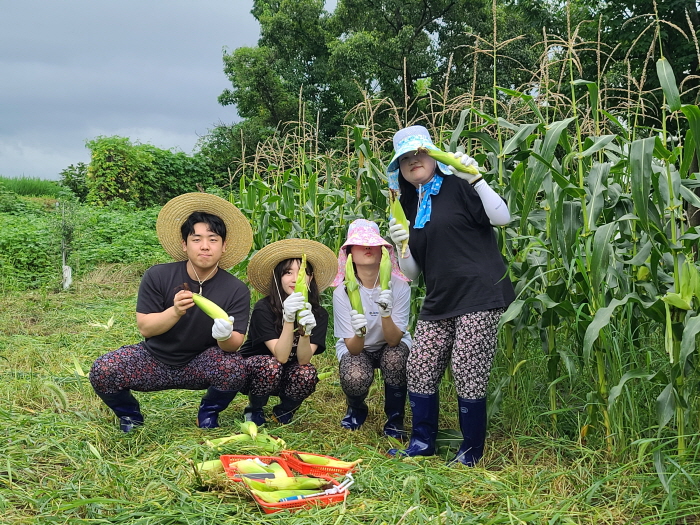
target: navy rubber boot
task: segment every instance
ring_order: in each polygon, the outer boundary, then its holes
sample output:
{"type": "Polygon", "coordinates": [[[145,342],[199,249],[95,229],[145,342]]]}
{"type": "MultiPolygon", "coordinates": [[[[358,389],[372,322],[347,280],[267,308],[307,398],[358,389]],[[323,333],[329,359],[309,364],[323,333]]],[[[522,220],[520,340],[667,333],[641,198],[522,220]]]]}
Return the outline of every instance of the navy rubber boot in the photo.
{"type": "Polygon", "coordinates": [[[263,410],[269,399],[269,395],[258,395],[248,394],[249,404],[244,410],[244,417],[245,421],[252,421],[258,426],[262,426],[267,422],[263,410]]]}
{"type": "Polygon", "coordinates": [[[140,405],[130,390],[122,390],[116,393],[102,393],[95,391],[96,393],[103,401],[115,414],[119,418],[120,428],[125,433],[131,432],[135,427],[144,425],[144,418],[140,411],[140,405]]]}
{"type": "Polygon", "coordinates": [[[348,408],[346,414],[341,420],[341,427],[352,431],[359,429],[366,420],[368,413],[368,408],[365,402],[366,396],[352,396],[346,395],[348,408]]]}
{"type": "Polygon", "coordinates": [[[421,394],[409,392],[408,395],[412,413],[413,424],[411,436],[408,447],[404,450],[394,449],[389,450],[388,454],[392,456],[429,456],[434,455],[438,428],[439,402],[439,398],[438,393],[430,394],[421,394]]]}
{"type": "Polygon", "coordinates": [[[273,407],[273,419],[280,424],[289,424],[291,421],[296,411],[300,406],[303,400],[298,400],[285,396],[280,395],[280,403],[273,407]]]}
{"type": "Polygon", "coordinates": [[[197,424],[199,428],[218,428],[218,416],[220,412],[227,408],[238,392],[236,391],[225,391],[219,390],[214,387],[209,387],[202,399],[200,405],[197,418],[197,424]]]}
{"type": "Polygon", "coordinates": [[[383,432],[386,435],[398,439],[402,439],[406,437],[406,433],[404,427],[405,405],[407,394],[407,386],[397,387],[391,386],[385,383],[385,397],[384,410],[387,417],[383,432]]]}
{"type": "Polygon", "coordinates": [[[486,432],[487,421],[486,404],[486,398],[476,399],[466,399],[458,397],[459,415],[459,423],[463,438],[462,444],[455,457],[447,464],[461,463],[467,466],[472,467],[476,465],[483,455],[486,432]]]}

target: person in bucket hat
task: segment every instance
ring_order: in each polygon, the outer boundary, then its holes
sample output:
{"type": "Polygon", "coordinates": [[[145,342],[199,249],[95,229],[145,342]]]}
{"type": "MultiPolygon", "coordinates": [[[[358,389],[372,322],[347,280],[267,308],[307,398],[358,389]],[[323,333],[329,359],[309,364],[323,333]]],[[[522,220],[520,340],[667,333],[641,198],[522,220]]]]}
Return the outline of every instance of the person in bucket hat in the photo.
{"type": "Polygon", "coordinates": [[[249,379],[247,389],[249,404],[244,411],[244,418],[259,425],[266,424],[264,409],[270,396],[278,396],[280,402],[272,408],[273,419],[282,424],[289,423],[304,400],[314,392],[318,380],[315,367],[311,363],[312,356],[324,352],[329,313],[320,305],[319,294],[329,286],[335,274],[335,255],[329,248],[316,241],[301,239],[286,239],[266,245],[252,257],[248,266],[248,278],[251,285],[265,297],[256,302],[252,314],[247,338],[240,352],[245,360],[249,379]],[[304,254],[306,257],[306,275],[308,290],[308,302],[304,298],[302,292],[295,292],[295,286],[304,254]]]}
{"type": "Polygon", "coordinates": [[[157,218],[156,231],[163,247],[176,261],[151,267],[144,274],[139,289],[136,308],[137,327],[144,338],[140,343],[125,346],[99,357],[92,366],[89,377],[95,392],[118,417],[122,431],[129,432],[144,422],[138,402],[131,391],[147,392],[178,388],[195,390],[207,389],[198,409],[197,425],[202,428],[217,428],[219,413],[227,407],[246,382],[246,369],[243,359],[237,352],[243,341],[248,322],[250,303],[250,292],[246,285],[226,270],[246,257],[252,244],[252,230],[247,220],[234,205],[219,197],[203,193],[188,193],[174,198],[163,206],[157,218]],[[229,315],[229,319],[212,319],[193,303],[193,292],[199,293],[217,304],[229,315]]]}
{"type": "Polygon", "coordinates": [[[387,418],[383,431],[385,435],[400,439],[404,437],[404,421],[406,397],[406,362],[412,340],[407,328],[410,314],[410,287],[397,265],[393,245],[381,237],[376,223],[365,219],[357,219],[349,225],[347,237],[338,254],[338,272],[333,283],[336,288],[333,295],[334,329],[341,387],[346,396],[347,410],[341,421],[341,426],[349,430],[357,430],[362,426],[368,416],[368,407],[365,401],[374,378],[374,368],[380,368],[384,382],[384,410],[387,418]],[[343,284],[348,254],[352,254],[353,266],[359,287],[364,313],[359,313],[351,308],[350,300],[343,284]],[[386,247],[392,262],[393,269],[389,289],[381,290],[379,283],[379,271],[382,254],[382,247],[386,247]]]}
{"type": "Polygon", "coordinates": [[[423,150],[438,149],[433,143],[428,130],[420,125],[398,130],[393,139],[395,152],[388,169],[390,189],[400,191],[400,203],[409,222],[408,232],[394,217],[389,222],[389,236],[398,246],[408,240],[408,248],[399,259],[401,270],[413,280],[422,273],[425,281],[426,293],[414,333],[414,339],[407,363],[408,397],[412,412],[412,432],[408,447],[403,450],[391,449],[388,454],[403,456],[427,456],[435,454],[439,410],[438,387],[446,368],[450,363],[458,396],[459,422],[463,438],[456,456],[451,461],[473,466],[482,458],[486,432],[486,390],[496,346],[498,322],[505,309],[514,299],[514,290],[498,246],[493,227],[506,225],[511,221],[508,207],[479,174],[467,173],[467,167],[479,167],[474,159],[461,153],[453,154],[466,169],[461,170],[438,163],[423,150]]]}

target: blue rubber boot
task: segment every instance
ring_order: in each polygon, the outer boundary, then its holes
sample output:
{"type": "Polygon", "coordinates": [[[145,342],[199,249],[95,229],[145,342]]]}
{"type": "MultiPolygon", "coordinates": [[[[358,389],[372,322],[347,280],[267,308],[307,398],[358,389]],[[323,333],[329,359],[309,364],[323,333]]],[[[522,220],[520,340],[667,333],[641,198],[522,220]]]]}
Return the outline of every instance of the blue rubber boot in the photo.
{"type": "Polygon", "coordinates": [[[483,455],[486,432],[487,421],[486,404],[486,398],[476,399],[466,399],[458,397],[459,415],[459,423],[463,438],[462,444],[455,457],[448,464],[462,463],[467,466],[472,467],[476,465],[483,455]]]}
{"type": "Polygon", "coordinates": [[[300,406],[303,400],[296,400],[287,396],[280,395],[280,403],[273,407],[273,419],[280,424],[289,424],[291,421],[296,411],[300,406]]]}
{"type": "Polygon", "coordinates": [[[245,421],[252,421],[258,426],[264,425],[267,421],[265,417],[263,409],[269,399],[269,395],[258,395],[248,394],[249,404],[244,410],[244,417],[245,421]]]}
{"type": "Polygon", "coordinates": [[[387,417],[383,432],[385,435],[399,439],[403,439],[407,436],[404,427],[405,405],[407,394],[407,386],[397,387],[391,386],[385,383],[385,397],[384,410],[387,417]]]}
{"type": "Polygon", "coordinates": [[[214,387],[209,387],[202,399],[200,405],[197,418],[197,425],[201,428],[218,428],[218,416],[220,412],[227,408],[238,392],[236,391],[225,391],[219,390],[214,387]]]}
{"type": "Polygon", "coordinates": [[[366,395],[364,396],[352,396],[346,395],[347,403],[348,407],[345,415],[341,420],[341,427],[352,431],[359,429],[366,420],[368,413],[368,408],[365,402],[366,395]]]}
{"type": "Polygon", "coordinates": [[[389,450],[388,454],[392,456],[429,456],[434,455],[438,428],[439,402],[439,398],[438,393],[430,394],[421,394],[409,392],[408,395],[411,408],[413,421],[412,432],[408,447],[404,450],[394,449],[389,450]]]}
{"type": "Polygon", "coordinates": [[[140,411],[139,403],[133,395],[130,390],[122,390],[116,393],[102,393],[95,391],[96,393],[103,401],[115,414],[119,418],[120,428],[125,433],[131,432],[135,427],[144,425],[144,418],[140,411]]]}

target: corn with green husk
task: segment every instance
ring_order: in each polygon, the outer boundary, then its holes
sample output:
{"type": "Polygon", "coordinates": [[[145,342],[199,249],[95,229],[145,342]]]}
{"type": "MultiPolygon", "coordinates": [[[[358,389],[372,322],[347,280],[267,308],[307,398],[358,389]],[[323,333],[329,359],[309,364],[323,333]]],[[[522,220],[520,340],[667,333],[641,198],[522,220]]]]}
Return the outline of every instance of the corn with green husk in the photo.
{"type": "MultiPolygon", "coordinates": [[[[364,314],[364,311],[358,283],[353,265],[352,254],[348,254],[345,271],[345,278],[344,283],[346,292],[350,301],[351,309],[356,311],[360,314],[364,314]]],[[[366,332],[366,328],[362,327],[362,332],[363,336],[366,332]]]]}
{"type": "Polygon", "coordinates": [[[277,503],[286,498],[296,496],[310,496],[318,493],[318,490],[304,490],[296,489],[272,491],[263,491],[252,489],[250,491],[259,498],[267,503],[277,503]]]}
{"type": "Polygon", "coordinates": [[[306,490],[315,490],[331,488],[333,483],[321,478],[301,476],[295,476],[291,477],[258,480],[243,476],[243,480],[248,487],[252,489],[264,491],[291,490],[293,489],[306,490]]]}
{"type": "Polygon", "coordinates": [[[197,472],[201,474],[203,473],[214,474],[224,472],[224,468],[222,463],[220,459],[216,459],[198,463],[195,467],[197,472]]]}
{"type": "Polygon", "coordinates": [[[360,459],[350,462],[340,460],[328,457],[303,453],[297,453],[297,455],[302,462],[309,464],[332,467],[343,468],[352,468],[363,460],[360,459]]]}
{"type": "MultiPolygon", "coordinates": [[[[301,292],[304,298],[304,302],[307,303],[308,301],[308,286],[306,272],[306,254],[302,254],[301,262],[298,273],[295,285],[295,292],[301,292]]],[[[305,335],[304,327],[300,325],[300,330],[302,335],[305,335]]],[[[297,323],[300,319],[300,314],[302,310],[297,312],[297,323]]]]}
{"type": "MultiPolygon", "coordinates": [[[[392,270],[392,265],[388,249],[384,246],[382,246],[382,255],[379,268],[379,280],[381,291],[388,290],[390,287],[392,270]]],[[[378,303],[382,309],[386,309],[387,305],[383,303],[378,303]]]]}
{"type": "MultiPolygon", "coordinates": [[[[390,205],[389,209],[390,213],[390,218],[394,218],[397,224],[401,224],[406,232],[409,232],[409,225],[404,211],[399,200],[399,193],[397,190],[389,189],[389,199],[390,205]]],[[[408,238],[401,242],[401,256],[403,258],[408,247],[408,238]]]]}
{"type": "Polygon", "coordinates": [[[197,306],[206,314],[213,319],[223,319],[230,323],[229,317],[227,313],[220,307],[217,304],[210,300],[197,293],[193,293],[192,299],[197,306]]]}
{"type": "Polygon", "coordinates": [[[418,148],[415,153],[426,153],[431,157],[437,161],[447,165],[453,167],[459,171],[465,172],[474,175],[481,175],[478,169],[474,166],[462,164],[459,159],[454,157],[452,154],[439,150],[434,150],[426,148],[418,148]]]}

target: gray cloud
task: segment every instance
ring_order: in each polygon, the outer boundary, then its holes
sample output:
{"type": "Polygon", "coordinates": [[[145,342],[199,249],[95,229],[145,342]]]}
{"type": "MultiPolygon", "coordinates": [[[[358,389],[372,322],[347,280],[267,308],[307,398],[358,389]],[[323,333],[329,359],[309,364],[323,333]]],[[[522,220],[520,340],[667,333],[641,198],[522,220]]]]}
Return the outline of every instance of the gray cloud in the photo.
{"type": "Polygon", "coordinates": [[[223,72],[222,49],[256,45],[259,34],[258,22],[250,15],[253,0],[65,0],[60,2],[43,0],[0,0],[0,175],[8,177],[26,176],[57,179],[60,171],[71,164],[90,161],[84,142],[100,135],[118,135],[166,149],[180,150],[191,153],[199,136],[219,122],[233,122],[238,119],[234,108],[219,106],[216,98],[229,84],[223,72]]]}

